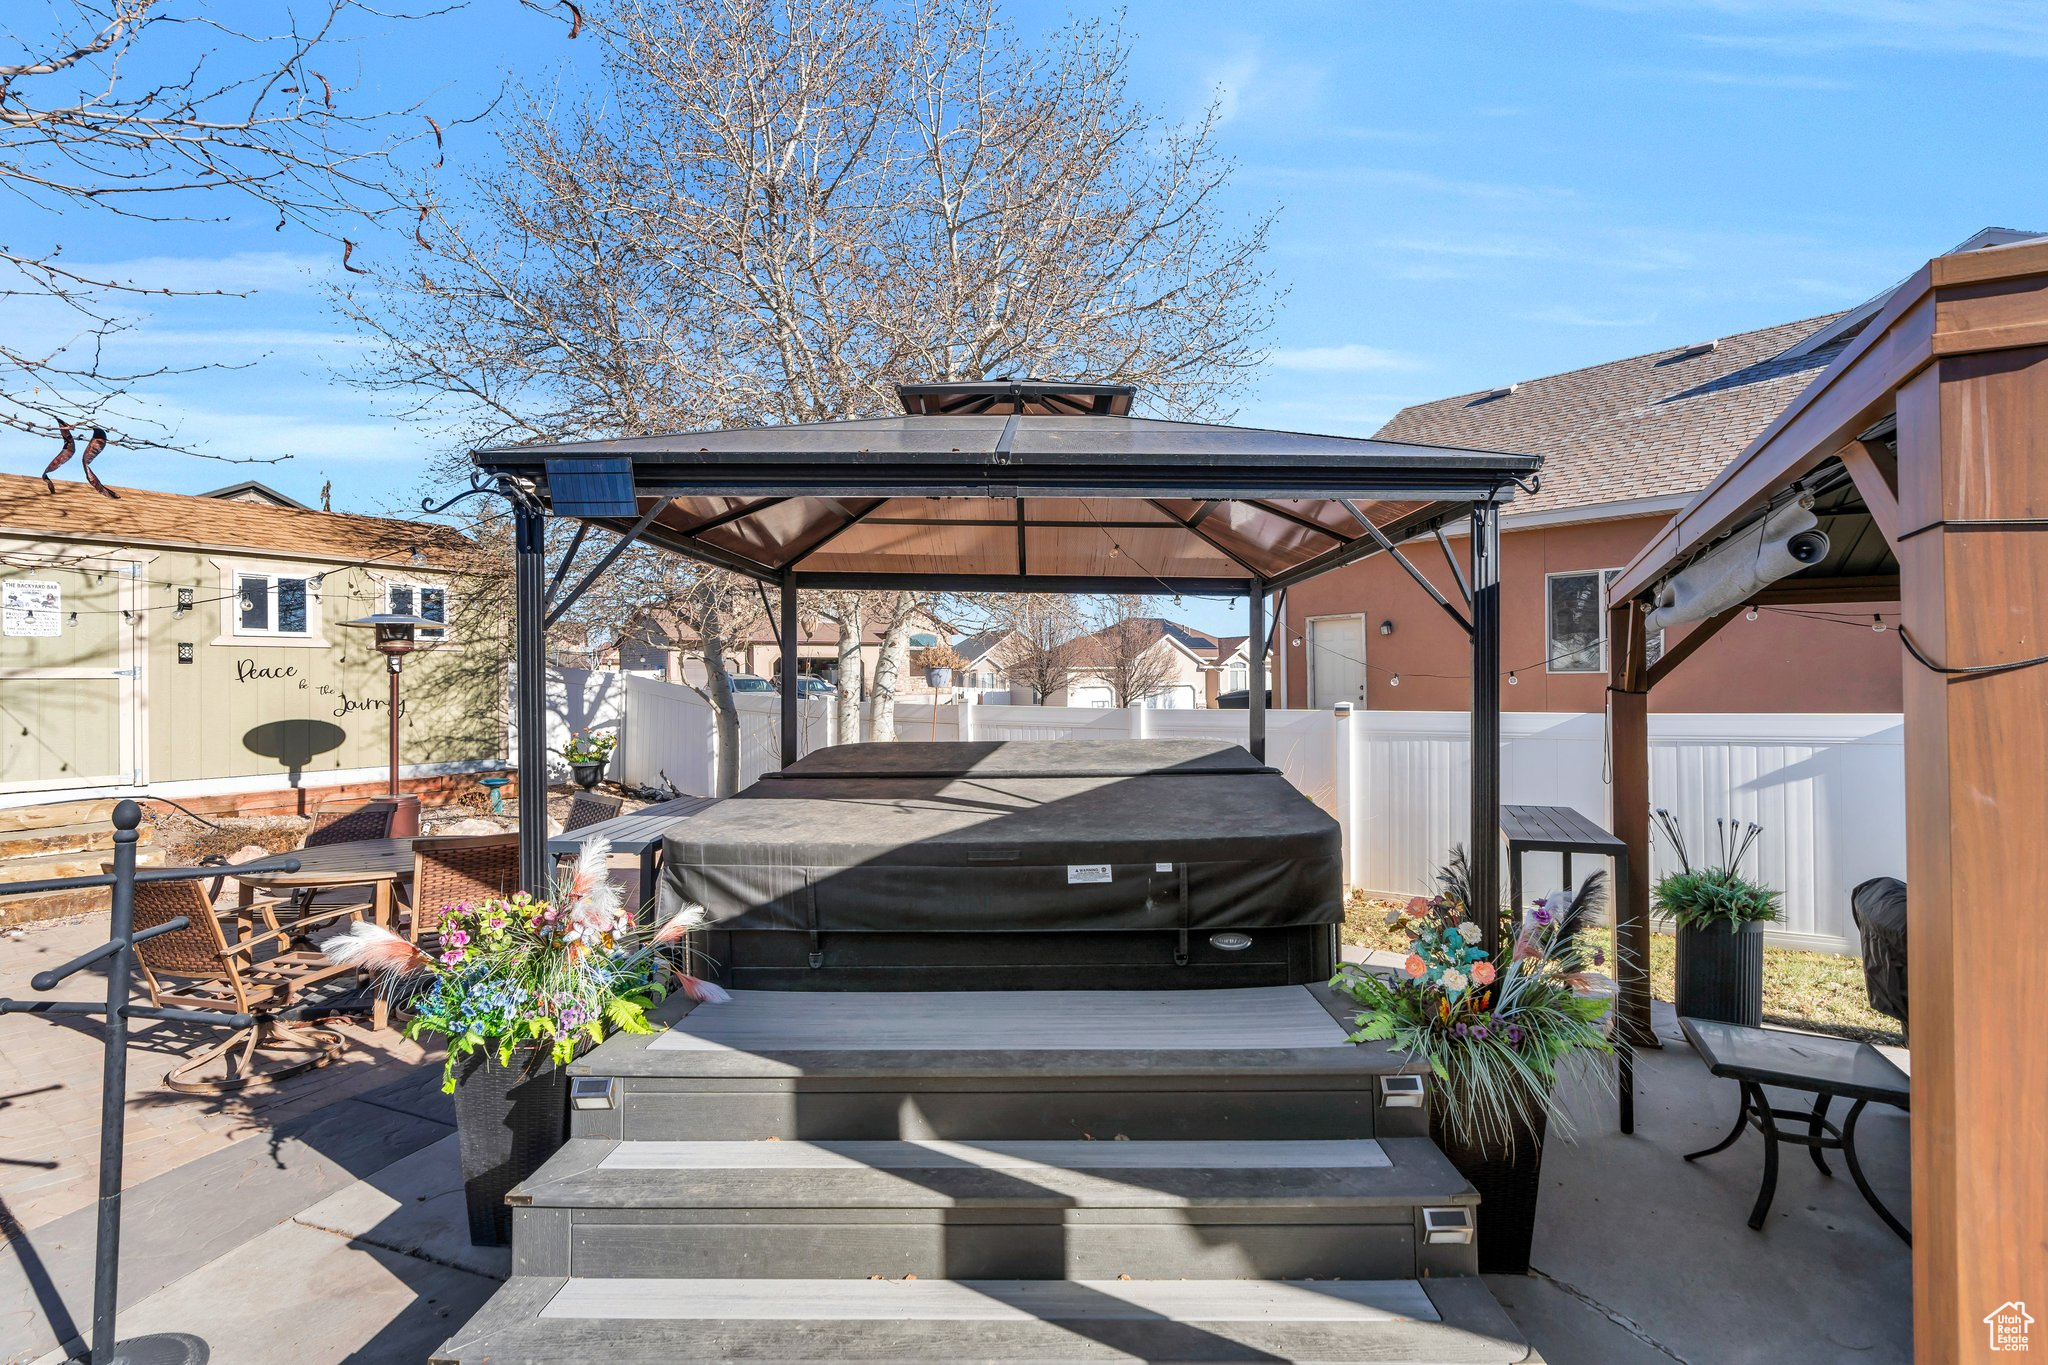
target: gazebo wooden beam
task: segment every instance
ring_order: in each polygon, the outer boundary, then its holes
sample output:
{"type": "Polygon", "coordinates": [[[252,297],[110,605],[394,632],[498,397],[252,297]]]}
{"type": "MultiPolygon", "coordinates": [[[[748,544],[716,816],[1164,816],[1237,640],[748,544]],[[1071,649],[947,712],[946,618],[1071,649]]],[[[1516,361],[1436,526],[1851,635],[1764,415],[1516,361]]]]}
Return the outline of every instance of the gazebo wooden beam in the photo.
{"type": "MultiPolygon", "coordinates": [[[[1637,638],[1644,599],[1694,554],[1827,460],[1840,455],[1882,529],[1892,489],[1902,611],[1911,997],[1914,1358],[1926,1365],[1955,1365],[1984,1353],[1983,1314],[2009,1301],[2048,1301],[2048,1163],[2040,1159],[2040,1135],[2048,1126],[2048,1032],[2041,1028],[2040,983],[2048,977],[2048,939],[2028,913],[2032,889],[2048,883],[2048,790],[2040,760],[2048,745],[2048,625],[2048,243],[2030,242],[1937,258],[1906,282],[1845,352],[1621,573],[1612,588],[1609,713],[1616,833],[1648,852],[1648,685],[1637,638]],[[1873,449],[1844,449],[1894,412],[1898,439],[1895,483],[1873,449]]],[[[1808,603],[1879,598],[1885,579],[1817,581],[1790,577],[1772,586],[1769,601],[1808,603]]]]}

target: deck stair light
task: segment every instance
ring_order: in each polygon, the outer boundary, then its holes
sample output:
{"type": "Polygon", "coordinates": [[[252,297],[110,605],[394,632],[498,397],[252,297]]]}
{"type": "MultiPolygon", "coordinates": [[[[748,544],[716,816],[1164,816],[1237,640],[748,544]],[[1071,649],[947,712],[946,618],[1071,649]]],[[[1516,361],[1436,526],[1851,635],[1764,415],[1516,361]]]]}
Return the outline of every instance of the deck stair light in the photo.
{"type": "Polygon", "coordinates": [[[1470,1244],[1473,1240],[1475,1230],[1471,1210],[1462,1206],[1430,1207],[1422,1209],[1425,1244],[1470,1244]]]}
{"type": "Polygon", "coordinates": [[[1383,1108],[1419,1108],[1423,1106],[1425,1095],[1424,1081],[1422,1075],[1415,1073],[1383,1075],[1379,1078],[1380,1102],[1383,1108]]]}

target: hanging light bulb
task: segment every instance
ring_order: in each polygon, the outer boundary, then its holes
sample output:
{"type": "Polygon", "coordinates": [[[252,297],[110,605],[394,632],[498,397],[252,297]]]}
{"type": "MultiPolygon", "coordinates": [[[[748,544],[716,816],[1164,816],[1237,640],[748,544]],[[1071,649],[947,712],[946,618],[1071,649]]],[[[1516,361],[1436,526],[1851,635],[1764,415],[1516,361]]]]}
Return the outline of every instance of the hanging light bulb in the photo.
{"type": "Polygon", "coordinates": [[[1871,629],[1876,633],[1884,633],[1887,628],[1880,614],[1874,613],[1871,629]]]}
{"type": "Polygon", "coordinates": [[[68,625],[75,628],[78,623],[78,613],[75,609],[68,613],[68,625]]]}
{"type": "Polygon", "coordinates": [[[1515,671],[1511,670],[1507,680],[1509,686],[1518,686],[1518,678],[1515,671]]]}
{"type": "Polygon", "coordinates": [[[254,607],[253,601],[248,595],[244,595],[239,598],[238,604],[241,611],[246,612],[252,611],[254,607]]]}
{"type": "Polygon", "coordinates": [[[1389,685],[1395,687],[1400,686],[1400,676],[1394,673],[1389,680],[1389,685]]]}
{"type": "Polygon", "coordinates": [[[1759,612],[1756,606],[1752,605],[1745,611],[1745,619],[1749,621],[1754,621],[1758,619],[1759,612]]]}

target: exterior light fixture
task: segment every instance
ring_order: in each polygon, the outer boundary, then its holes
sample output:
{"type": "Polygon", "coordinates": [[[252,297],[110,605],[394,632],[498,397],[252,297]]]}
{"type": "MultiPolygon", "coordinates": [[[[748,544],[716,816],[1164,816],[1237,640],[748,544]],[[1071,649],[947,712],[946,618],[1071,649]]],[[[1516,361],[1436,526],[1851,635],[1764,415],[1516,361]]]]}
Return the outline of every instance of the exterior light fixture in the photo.
{"type": "Polygon", "coordinates": [[[1758,619],[1759,613],[1756,606],[1751,605],[1745,613],[1745,619],[1749,621],[1754,621],[1758,619]]]}
{"type": "Polygon", "coordinates": [[[182,614],[192,609],[194,604],[194,590],[189,587],[181,587],[176,590],[176,613],[182,614]]]}
{"type": "Polygon", "coordinates": [[[1379,1080],[1380,1100],[1381,1106],[1387,1108],[1423,1108],[1426,1095],[1423,1077],[1415,1072],[1380,1076],[1379,1080]]]}
{"type": "Polygon", "coordinates": [[[1397,688],[1400,684],[1400,675],[1394,674],[1389,677],[1389,685],[1397,688]]]}
{"type": "Polygon", "coordinates": [[[1475,1231],[1471,1210],[1461,1206],[1425,1208],[1421,1211],[1425,1230],[1424,1241],[1428,1245],[1443,1244],[1461,1245],[1472,1243],[1475,1231]]]}
{"type": "Polygon", "coordinates": [[[380,613],[345,622],[346,626],[373,630],[376,649],[386,657],[389,682],[388,720],[389,724],[389,795],[396,800],[401,796],[399,781],[399,731],[400,679],[403,657],[416,649],[416,631],[421,628],[440,628],[443,623],[419,616],[402,613],[380,613]]]}
{"type": "Polygon", "coordinates": [[[1881,615],[1874,613],[1871,629],[1876,633],[1885,633],[1886,627],[1881,615]]]}
{"type": "Polygon", "coordinates": [[[1518,678],[1515,671],[1511,670],[1507,680],[1509,686],[1518,686],[1518,678]]]}
{"type": "Polygon", "coordinates": [[[1384,636],[1388,636],[1394,633],[1394,623],[1390,620],[1383,620],[1379,628],[1379,633],[1384,636]]]}

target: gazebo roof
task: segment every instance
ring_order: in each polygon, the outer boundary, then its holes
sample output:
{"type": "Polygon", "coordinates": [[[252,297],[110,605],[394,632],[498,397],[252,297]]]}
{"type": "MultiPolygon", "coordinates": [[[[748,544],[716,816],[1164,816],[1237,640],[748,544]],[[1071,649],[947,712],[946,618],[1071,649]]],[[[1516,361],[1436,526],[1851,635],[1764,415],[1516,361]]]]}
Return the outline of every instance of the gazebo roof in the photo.
{"type": "Polygon", "coordinates": [[[483,471],[528,481],[554,516],[577,517],[769,581],[794,573],[813,586],[975,589],[1240,591],[1255,581],[1275,589],[1463,516],[1472,501],[1502,501],[1542,463],[1537,456],[1131,417],[1126,386],[990,381],[972,384],[902,386],[907,415],[482,450],[474,458],[483,471]]]}

